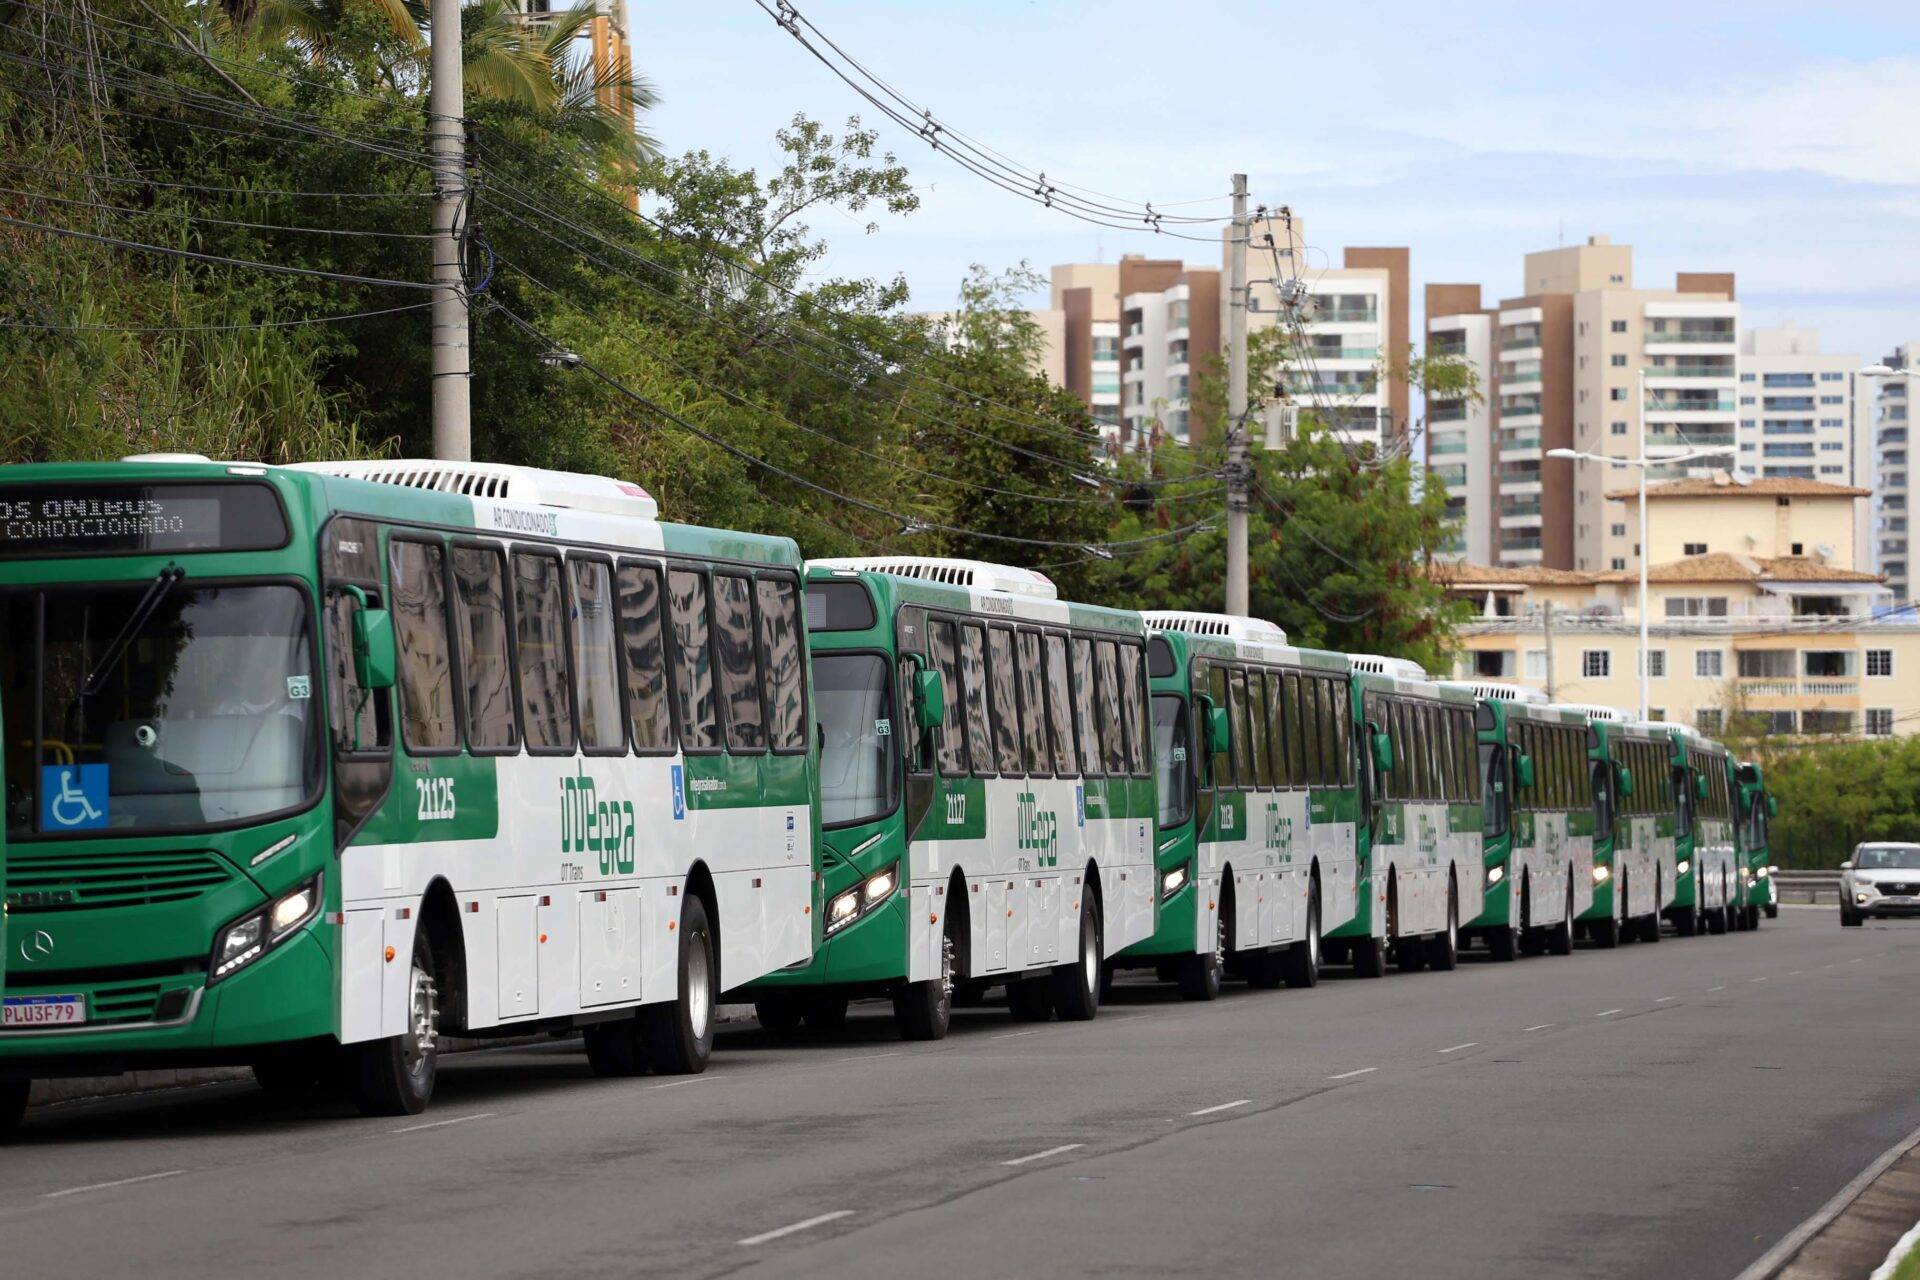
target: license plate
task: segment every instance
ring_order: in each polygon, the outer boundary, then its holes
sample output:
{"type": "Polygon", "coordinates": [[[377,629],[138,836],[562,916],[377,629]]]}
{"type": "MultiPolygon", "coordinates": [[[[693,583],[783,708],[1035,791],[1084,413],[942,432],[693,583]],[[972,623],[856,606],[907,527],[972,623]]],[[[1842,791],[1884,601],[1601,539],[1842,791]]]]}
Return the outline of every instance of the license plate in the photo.
{"type": "Polygon", "coordinates": [[[6,997],[0,1001],[0,1029],[25,1029],[84,1024],[87,1020],[86,1003],[84,995],[6,997]]]}

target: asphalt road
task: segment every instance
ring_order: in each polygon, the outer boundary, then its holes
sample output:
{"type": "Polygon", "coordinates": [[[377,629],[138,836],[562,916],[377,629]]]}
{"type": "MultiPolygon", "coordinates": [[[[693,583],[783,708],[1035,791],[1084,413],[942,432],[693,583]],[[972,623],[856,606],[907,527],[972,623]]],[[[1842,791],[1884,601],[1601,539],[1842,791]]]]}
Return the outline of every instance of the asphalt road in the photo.
{"type": "Polygon", "coordinates": [[[0,1232],[7,1276],[196,1276],[270,1268],[275,1276],[1032,1275],[1731,1277],[1920,1121],[1920,923],[1841,930],[1833,910],[1786,910],[1759,932],[1496,965],[1472,955],[1457,972],[1356,980],[1337,969],[1315,992],[1229,992],[1212,1005],[1184,1005],[1168,988],[1125,982],[1093,1024],[1018,1026],[996,1007],[961,1011],[946,1042],[902,1045],[876,1007],[835,1038],[777,1046],[752,1025],[725,1030],[715,1065],[702,1078],[595,1081],[575,1043],[473,1054],[445,1064],[436,1108],[410,1122],[283,1108],[246,1084],[53,1108],[0,1156],[0,1232]]]}

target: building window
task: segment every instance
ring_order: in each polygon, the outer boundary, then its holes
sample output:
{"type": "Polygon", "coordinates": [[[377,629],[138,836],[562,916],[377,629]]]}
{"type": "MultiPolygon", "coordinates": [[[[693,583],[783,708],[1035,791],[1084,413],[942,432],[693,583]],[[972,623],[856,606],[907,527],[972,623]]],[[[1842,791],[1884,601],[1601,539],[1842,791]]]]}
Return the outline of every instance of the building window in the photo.
{"type": "Polygon", "coordinates": [[[1617,402],[1627,400],[1627,393],[1625,388],[1617,387],[1609,388],[1609,400],[1617,402]]]}
{"type": "Polygon", "coordinates": [[[1610,332],[1620,334],[1627,332],[1627,321],[1617,319],[1610,322],[1610,332]]]}
{"type": "Polygon", "coordinates": [[[1820,380],[1824,382],[1836,382],[1844,380],[1846,375],[1841,372],[1822,372],[1819,376],[1820,380]]]}
{"type": "Polygon", "coordinates": [[[1893,653],[1891,649],[1868,649],[1866,653],[1865,663],[1867,676],[1877,678],[1893,676],[1893,653]]]}
{"type": "Polygon", "coordinates": [[[1592,679],[1603,679],[1610,676],[1610,650],[1582,650],[1582,670],[1583,678],[1592,679]]]}
{"type": "Polygon", "coordinates": [[[1684,544],[1683,551],[1684,556],[1700,556],[1707,554],[1707,544],[1700,542],[1689,542],[1684,544]]]}
{"type": "Polygon", "coordinates": [[[1624,421],[1612,421],[1610,425],[1611,434],[1617,436],[1625,436],[1628,432],[1628,424],[1624,421]]]}
{"type": "Polygon", "coordinates": [[[1547,653],[1545,649],[1530,649],[1525,652],[1525,665],[1524,670],[1525,678],[1531,681],[1544,681],[1547,676],[1547,653]]]}
{"type": "MultiPolygon", "coordinates": [[[[1611,284],[1624,284],[1624,276],[1621,274],[1611,274],[1609,278],[1611,284]]],[[[1614,323],[1624,325],[1624,322],[1616,322],[1614,323]]]]}
{"type": "Polygon", "coordinates": [[[1696,678],[1717,679],[1722,677],[1724,669],[1724,651],[1719,649],[1702,649],[1695,652],[1696,678]]]}
{"type": "Polygon", "coordinates": [[[1625,523],[1613,523],[1610,527],[1610,532],[1611,536],[1620,537],[1626,536],[1627,530],[1625,523]]]}
{"type": "Polygon", "coordinates": [[[1793,735],[1797,730],[1795,712],[1791,710],[1760,712],[1767,735],[1793,735]]]}
{"type": "Polygon", "coordinates": [[[1612,571],[1624,571],[1626,568],[1626,561],[1624,557],[1613,557],[1610,561],[1610,567],[1612,571]]]}
{"type": "Polygon", "coordinates": [[[1649,649],[1646,654],[1649,679],[1656,679],[1664,678],[1667,674],[1666,651],[1661,649],[1649,649]]]}
{"type": "Polygon", "coordinates": [[[1720,708],[1698,708],[1695,713],[1695,726],[1704,733],[1717,734],[1723,729],[1724,713],[1720,708]]]}
{"type": "Polygon", "coordinates": [[[1665,613],[1668,618],[1705,616],[1724,617],[1728,612],[1728,602],[1726,597],[1670,597],[1665,602],[1665,613]]]}
{"type": "Polygon", "coordinates": [[[1887,737],[1893,734],[1893,710],[1889,708],[1868,708],[1865,713],[1865,731],[1868,736],[1887,737]]]}
{"type": "Polygon", "coordinates": [[[1627,356],[1623,353],[1613,353],[1610,358],[1610,363],[1611,367],[1626,367],[1627,363],[1627,356]]]}
{"type": "Polygon", "coordinates": [[[1744,372],[1739,375],[1739,381],[1744,382],[1753,382],[1755,379],[1755,374],[1751,372],[1744,372]]]}
{"type": "Polygon", "coordinates": [[[1666,709],[1661,707],[1651,707],[1649,710],[1649,720],[1656,722],[1662,722],[1666,721],[1667,717],[1666,709]]]}

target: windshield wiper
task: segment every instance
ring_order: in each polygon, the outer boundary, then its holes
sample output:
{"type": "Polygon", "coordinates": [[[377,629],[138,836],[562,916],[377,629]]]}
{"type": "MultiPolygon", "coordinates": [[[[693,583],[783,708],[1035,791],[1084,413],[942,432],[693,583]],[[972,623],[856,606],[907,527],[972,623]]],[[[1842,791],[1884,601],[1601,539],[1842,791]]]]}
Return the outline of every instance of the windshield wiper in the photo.
{"type": "Polygon", "coordinates": [[[184,570],[177,565],[169,565],[160,571],[81,685],[79,696],[83,698],[95,696],[116,664],[150,618],[158,609],[172,589],[184,576],[184,570]]]}

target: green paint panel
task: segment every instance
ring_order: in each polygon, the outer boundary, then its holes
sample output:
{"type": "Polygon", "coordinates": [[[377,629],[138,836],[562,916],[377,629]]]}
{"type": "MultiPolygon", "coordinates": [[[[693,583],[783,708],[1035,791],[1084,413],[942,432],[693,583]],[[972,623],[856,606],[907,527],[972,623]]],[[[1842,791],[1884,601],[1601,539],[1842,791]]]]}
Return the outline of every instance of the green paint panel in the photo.
{"type": "Polygon", "coordinates": [[[492,839],[498,835],[499,825],[496,759],[454,756],[412,760],[398,759],[386,800],[355,836],[354,844],[390,844],[492,839]]]}
{"type": "Polygon", "coordinates": [[[932,799],[918,829],[911,836],[915,843],[937,840],[983,840],[986,834],[986,783],[985,779],[936,777],[932,799]]]}

